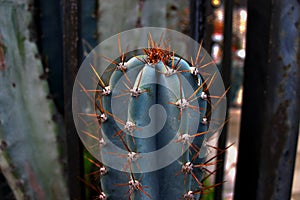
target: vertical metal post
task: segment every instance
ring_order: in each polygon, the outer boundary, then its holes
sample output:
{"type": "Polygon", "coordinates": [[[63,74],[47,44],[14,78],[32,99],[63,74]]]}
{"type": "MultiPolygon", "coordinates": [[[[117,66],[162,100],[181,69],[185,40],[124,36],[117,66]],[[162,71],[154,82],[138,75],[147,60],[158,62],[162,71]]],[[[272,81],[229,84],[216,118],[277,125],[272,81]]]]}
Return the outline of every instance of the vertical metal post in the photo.
{"type": "Polygon", "coordinates": [[[235,188],[235,200],[244,199],[256,199],[256,193],[258,182],[259,165],[260,159],[261,137],[264,121],[263,117],[264,111],[264,106],[263,99],[265,99],[266,71],[266,67],[268,63],[269,46],[268,45],[270,28],[271,6],[271,0],[260,1],[259,3],[253,0],[248,0],[248,13],[246,47],[246,56],[244,70],[244,83],[242,112],[238,160],[237,165],[237,170],[235,188]]]}
{"type": "Polygon", "coordinates": [[[34,0],[36,13],[34,18],[36,22],[37,36],[38,40],[37,42],[42,58],[44,68],[49,68],[49,74],[45,69],[46,72],[43,76],[48,79],[49,87],[51,95],[49,97],[53,98],[56,107],[60,114],[64,114],[64,105],[63,98],[64,100],[63,85],[63,57],[62,46],[63,48],[62,39],[62,31],[61,0],[53,0],[50,5],[49,2],[42,0],[34,0]]]}
{"type": "MultiPolygon", "coordinates": [[[[224,82],[225,88],[229,88],[231,84],[231,70],[232,54],[231,50],[232,44],[232,20],[234,1],[232,0],[228,0],[223,3],[225,3],[224,8],[224,28],[223,33],[224,37],[223,46],[222,71],[221,73],[224,82]]],[[[221,162],[217,164],[217,170],[215,179],[215,183],[219,183],[223,182],[224,176],[224,168],[226,154],[225,153],[221,154],[221,152],[217,153],[220,154],[216,159],[221,161],[221,162]]],[[[221,149],[225,149],[227,140],[227,131],[228,127],[226,123],[218,141],[218,148],[221,149]]],[[[223,192],[223,185],[221,185],[215,188],[214,199],[217,200],[222,200],[223,198],[222,194],[223,192]]],[[[230,90],[227,96],[227,108],[229,108],[229,96],[230,90]]],[[[227,109],[226,118],[228,118],[228,111],[227,109]]]]}
{"type": "Polygon", "coordinates": [[[202,39],[203,40],[205,32],[205,24],[206,20],[205,15],[205,2],[208,2],[204,0],[190,0],[190,29],[191,31],[190,36],[199,43],[202,39]]]}
{"type": "Polygon", "coordinates": [[[300,109],[300,6],[300,2],[296,0],[289,0],[285,1],[275,0],[258,1],[248,0],[248,9],[247,46],[246,53],[243,106],[239,152],[235,192],[235,200],[244,199],[256,199],[260,200],[271,199],[277,200],[286,199],[290,199],[299,127],[300,109]]]}
{"type": "Polygon", "coordinates": [[[83,158],[82,151],[83,148],[78,136],[77,136],[72,114],[72,91],[74,82],[79,65],[80,67],[81,58],[82,52],[81,54],[80,19],[80,0],[62,0],[63,12],[63,51],[64,83],[64,106],[65,114],[66,136],[67,144],[68,166],[68,185],[71,199],[84,199],[84,189],[81,182],[79,181],[78,177],[82,177],[83,171],[83,158]]]}
{"type": "Polygon", "coordinates": [[[205,31],[203,41],[203,46],[208,53],[211,54],[213,42],[212,40],[212,36],[214,31],[214,23],[213,25],[214,19],[214,9],[212,6],[210,1],[205,1],[205,31]]]}

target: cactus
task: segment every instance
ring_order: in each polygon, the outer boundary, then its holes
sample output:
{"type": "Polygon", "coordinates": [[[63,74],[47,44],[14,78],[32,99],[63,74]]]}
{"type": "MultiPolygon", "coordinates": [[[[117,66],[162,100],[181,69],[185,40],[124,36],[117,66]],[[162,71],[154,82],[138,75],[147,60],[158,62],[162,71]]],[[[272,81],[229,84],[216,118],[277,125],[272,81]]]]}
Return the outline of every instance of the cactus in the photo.
{"type": "Polygon", "coordinates": [[[137,27],[165,27],[182,32],[188,33],[189,25],[188,19],[189,13],[187,12],[189,8],[189,1],[183,0],[153,0],[149,1],[141,0],[113,1],[101,0],[97,0],[99,5],[98,10],[97,27],[98,29],[99,41],[102,41],[113,35],[123,31],[137,27]]]}
{"type": "MultiPolygon", "coordinates": [[[[122,142],[128,152],[129,168],[134,168],[136,164],[142,167],[146,164],[155,165],[154,163],[147,163],[147,159],[138,161],[138,154],[160,149],[174,138],[185,145],[189,145],[190,136],[189,129],[188,108],[194,105],[189,105],[189,101],[194,97],[201,103],[203,109],[199,113],[201,117],[205,117],[206,107],[205,100],[200,98],[204,88],[203,82],[200,76],[193,77],[191,73],[189,64],[177,57],[173,57],[169,52],[160,50],[154,46],[148,51],[146,51],[146,56],[140,56],[129,59],[124,66],[124,70],[129,71],[133,69],[140,72],[132,76],[137,78],[130,81],[132,87],[129,91],[131,97],[129,101],[127,122],[116,122],[113,116],[108,116],[107,121],[102,124],[103,130],[106,135],[123,131],[128,133],[125,141],[119,134],[119,136],[122,142]],[[168,118],[164,127],[155,137],[145,138],[131,138],[132,131],[137,137],[141,132],[137,127],[141,127],[145,126],[155,119],[149,119],[148,112],[153,104],[161,104],[166,110],[168,118]],[[180,73],[192,82],[195,90],[194,96],[185,97],[184,90],[181,86],[180,73]],[[124,130],[120,130],[116,123],[120,123],[124,126],[124,130]],[[150,84],[156,82],[157,81],[162,85],[150,84]],[[180,72],[175,72],[180,65],[180,72]],[[154,56],[157,52],[159,57],[154,56]]],[[[191,199],[196,198],[198,192],[193,192],[199,189],[194,182],[199,181],[203,178],[202,171],[197,169],[193,170],[193,165],[198,164],[198,159],[193,158],[198,152],[204,137],[198,136],[191,145],[197,151],[191,150],[192,153],[184,153],[179,160],[164,168],[156,172],[150,172],[142,174],[136,173],[130,173],[126,176],[107,169],[107,176],[104,175],[101,181],[104,193],[108,194],[108,198],[115,199],[124,199],[124,192],[113,193],[114,189],[120,191],[115,181],[122,181],[112,178],[113,174],[122,177],[124,183],[128,183],[129,190],[125,187],[131,197],[135,199],[177,199],[181,197],[187,199],[191,197],[191,199]],[[193,172],[194,179],[190,178],[193,172]]],[[[112,93],[123,92],[115,87],[118,81],[123,75],[124,71],[121,69],[115,71],[111,76],[109,84],[112,93]]],[[[110,107],[111,103],[111,94],[102,96],[104,112],[112,112],[110,107]]],[[[200,124],[198,131],[199,135],[207,130],[207,124],[200,124]]],[[[164,158],[169,155],[159,155],[164,158]]],[[[108,138],[112,141],[114,138],[108,138]]],[[[154,117],[158,117],[157,113],[154,117]]]]}
{"type": "Polygon", "coordinates": [[[33,41],[31,25],[32,21],[32,15],[30,11],[32,1],[0,0],[0,12],[2,17],[0,19],[0,50],[1,64],[6,67],[1,67],[0,72],[0,162],[0,167],[14,193],[16,199],[68,199],[68,195],[62,170],[62,164],[59,158],[59,152],[57,138],[60,131],[57,125],[52,119],[56,112],[52,100],[46,99],[49,91],[47,82],[40,77],[43,72],[43,68],[39,56],[36,45],[33,41]]]}
{"type": "Polygon", "coordinates": [[[200,47],[194,59],[190,62],[179,56],[165,42],[155,43],[150,34],[148,42],[149,46],[143,49],[143,53],[139,50],[127,53],[122,51],[120,37],[118,38],[119,54],[118,60],[112,60],[107,57],[103,56],[110,64],[107,70],[100,74],[92,64],[91,56],[87,58],[90,70],[93,74],[93,82],[98,82],[96,89],[87,89],[88,81],[77,77],[78,85],[74,85],[73,95],[86,95],[93,103],[95,112],[91,112],[90,108],[86,107],[87,102],[76,98],[73,102],[73,113],[79,134],[87,149],[102,162],[97,164],[101,179],[101,187],[90,186],[99,193],[98,199],[134,199],[138,200],[149,199],[183,199],[190,200],[197,199],[208,189],[219,185],[204,186],[203,182],[214,173],[205,167],[215,164],[212,160],[216,157],[207,157],[208,147],[205,142],[215,133],[219,131],[223,123],[219,123],[217,129],[209,129],[210,124],[216,119],[212,117],[212,112],[226,94],[218,96],[211,95],[209,90],[215,78],[215,74],[199,73],[203,68],[213,64],[212,60],[206,63],[200,47]],[[216,104],[212,104],[212,98],[219,99],[216,104]]]}

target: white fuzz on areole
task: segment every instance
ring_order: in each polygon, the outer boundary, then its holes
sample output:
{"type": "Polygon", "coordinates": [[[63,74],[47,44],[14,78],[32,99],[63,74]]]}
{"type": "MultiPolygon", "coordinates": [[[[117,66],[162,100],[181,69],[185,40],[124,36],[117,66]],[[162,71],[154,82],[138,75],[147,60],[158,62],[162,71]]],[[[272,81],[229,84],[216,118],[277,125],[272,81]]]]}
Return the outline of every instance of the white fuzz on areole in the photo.
{"type": "Polygon", "coordinates": [[[99,142],[100,148],[106,145],[106,143],[104,139],[105,138],[101,138],[100,140],[99,138],[99,142]]]}
{"type": "Polygon", "coordinates": [[[137,161],[139,158],[139,154],[135,152],[129,152],[127,156],[128,156],[128,161],[133,162],[137,161]]]}
{"type": "Polygon", "coordinates": [[[98,118],[102,123],[106,121],[107,120],[107,116],[103,113],[99,116],[98,117],[98,118]]]}
{"type": "Polygon", "coordinates": [[[101,167],[100,168],[100,175],[105,175],[107,173],[107,169],[103,166],[101,167]]]}
{"type": "Polygon", "coordinates": [[[205,100],[209,97],[208,96],[205,92],[201,92],[201,97],[200,95],[201,99],[205,100]]]}
{"type": "Polygon", "coordinates": [[[196,76],[197,75],[201,73],[199,71],[198,68],[194,67],[190,67],[190,72],[191,74],[196,76]]]}
{"type": "Polygon", "coordinates": [[[131,96],[136,97],[143,93],[143,92],[144,91],[139,88],[133,88],[129,90],[131,91],[130,92],[131,96]]]}
{"type": "Polygon", "coordinates": [[[188,191],[188,192],[184,194],[184,199],[187,200],[195,200],[195,195],[194,197],[193,191],[188,191]]]}
{"type": "Polygon", "coordinates": [[[105,193],[101,192],[99,196],[99,200],[107,200],[107,195],[106,197],[105,193]]]}
{"type": "Polygon", "coordinates": [[[188,107],[189,106],[189,102],[185,99],[180,99],[176,102],[176,106],[180,109],[184,109],[188,107]]]}
{"type": "Polygon", "coordinates": [[[131,133],[134,131],[135,127],[136,127],[134,123],[130,121],[127,121],[124,127],[124,129],[131,133]]]}
{"type": "Polygon", "coordinates": [[[203,117],[201,121],[202,124],[207,125],[208,123],[208,119],[205,117],[203,117]]]}
{"type": "Polygon", "coordinates": [[[182,173],[187,174],[191,173],[193,170],[193,164],[190,162],[185,163],[183,166],[182,164],[182,170],[181,168],[182,173]]]}
{"type": "Polygon", "coordinates": [[[111,93],[110,86],[106,86],[102,91],[102,95],[109,95],[111,93]]]}
{"type": "Polygon", "coordinates": [[[186,134],[181,135],[178,137],[178,141],[182,142],[184,144],[190,144],[191,140],[191,136],[190,135],[185,133],[186,134]]]}
{"type": "Polygon", "coordinates": [[[122,62],[117,65],[117,70],[122,70],[123,71],[127,70],[127,62],[122,62]]]}
{"type": "Polygon", "coordinates": [[[172,68],[167,68],[169,67],[165,68],[168,70],[164,73],[166,76],[170,76],[176,74],[178,71],[172,68]]]}
{"type": "Polygon", "coordinates": [[[137,180],[135,180],[131,179],[128,183],[129,185],[129,189],[133,191],[134,190],[139,190],[140,186],[141,188],[141,183],[137,180]]]}

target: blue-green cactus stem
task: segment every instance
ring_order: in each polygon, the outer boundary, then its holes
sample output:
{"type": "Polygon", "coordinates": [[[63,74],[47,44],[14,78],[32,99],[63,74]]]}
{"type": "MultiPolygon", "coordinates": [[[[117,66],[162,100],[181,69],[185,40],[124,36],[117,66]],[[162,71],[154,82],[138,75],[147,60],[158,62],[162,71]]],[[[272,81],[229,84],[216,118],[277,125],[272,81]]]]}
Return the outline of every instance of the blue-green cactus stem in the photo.
{"type": "MultiPolygon", "coordinates": [[[[208,125],[201,121],[206,118],[207,103],[208,95],[205,91],[205,86],[203,79],[197,71],[195,74],[195,68],[191,67],[185,60],[175,57],[173,63],[176,63],[172,65],[178,66],[179,70],[184,77],[188,82],[190,87],[192,87],[193,91],[197,91],[191,99],[197,99],[191,104],[199,108],[198,110],[190,110],[189,114],[190,116],[190,124],[199,124],[197,128],[195,133],[189,133],[192,135],[198,133],[205,133],[208,129],[208,125]]],[[[206,151],[204,145],[202,145],[206,138],[207,134],[203,134],[193,138],[192,144],[194,148],[191,148],[191,153],[189,158],[192,165],[200,164],[205,161],[204,155],[206,151]],[[195,154],[199,154],[199,155],[192,160],[195,154]],[[194,147],[198,149],[198,151],[195,151],[194,147]]],[[[193,168],[193,173],[195,173],[200,182],[203,177],[202,173],[200,169],[193,168]]],[[[193,179],[191,181],[192,183],[191,190],[199,190],[199,184],[197,180],[193,179]]],[[[194,94],[186,94],[190,97],[194,94]]],[[[199,198],[199,195],[194,195],[198,198],[199,198]]],[[[183,88],[187,85],[183,84],[183,88]]]]}
{"type": "MultiPolygon", "coordinates": [[[[115,145],[120,148],[125,149],[124,145],[120,139],[116,134],[120,132],[123,125],[119,122],[115,120],[114,116],[110,115],[112,113],[111,104],[112,99],[113,95],[118,96],[122,91],[118,90],[116,86],[121,77],[124,77],[124,73],[127,73],[135,77],[137,76],[137,72],[144,66],[143,62],[136,58],[132,58],[126,63],[121,63],[115,67],[115,69],[110,78],[107,90],[110,90],[109,94],[102,96],[103,106],[103,113],[107,119],[101,123],[102,128],[106,138],[115,145]],[[129,73],[128,72],[133,72],[129,73]]],[[[102,190],[103,190],[108,199],[124,199],[124,197],[128,192],[128,187],[121,187],[120,184],[129,183],[129,178],[128,180],[129,175],[128,173],[119,171],[115,169],[109,167],[105,167],[106,170],[101,179],[102,190]]],[[[106,160],[110,160],[110,156],[109,151],[110,147],[105,151],[106,148],[102,148],[104,152],[102,152],[102,159],[106,160]]],[[[99,102],[98,106],[101,106],[99,102]]]]}
{"type": "MultiPolygon", "coordinates": [[[[128,197],[135,200],[156,199],[184,199],[189,200],[199,198],[200,195],[192,192],[199,190],[202,186],[203,171],[199,168],[192,167],[204,162],[203,144],[208,125],[202,122],[207,110],[207,100],[208,96],[205,92],[205,83],[199,73],[195,73],[189,63],[180,58],[169,55],[164,51],[155,49],[145,51],[146,55],[137,56],[130,59],[119,68],[126,66],[126,69],[120,69],[113,72],[109,82],[110,94],[102,97],[104,113],[110,113],[106,120],[102,125],[103,132],[113,143],[127,151],[128,155],[128,164],[126,168],[127,172],[121,172],[108,168],[107,175],[103,176],[101,181],[103,190],[111,199],[127,199],[128,197]],[[176,153],[180,153],[179,158],[161,169],[151,172],[144,173],[143,168],[147,165],[160,166],[164,160],[172,157],[176,153]],[[166,145],[171,145],[171,151],[160,153],[156,159],[149,161],[143,157],[139,157],[139,154],[161,150],[166,145]],[[126,112],[128,116],[113,116],[114,98],[120,98],[118,102],[122,103],[121,99],[127,95],[124,106],[120,107],[122,113],[126,112]],[[119,185],[128,186],[120,189],[119,185]]],[[[110,157],[102,155],[108,159],[110,157]]]]}
{"type": "MultiPolygon", "coordinates": [[[[139,138],[147,135],[148,131],[143,129],[145,127],[150,124],[155,127],[155,119],[151,119],[149,116],[149,111],[151,107],[156,104],[156,98],[157,88],[155,82],[153,81],[157,79],[157,74],[155,66],[151,65],[145,64],[143,68],[139,73],[135,81],[129,102],[128,117],[128,122],[133,123],[136,128],[131,133],[131,130],[127,130],[127,142],[136,153],[146,153],[151,152],[156,150],[156,137],[139,138]],[[133,138],[133,132],[136,137],[133,138]]],[[[148,173],[138,174],[136,173],[132,175],[141,182],[141,187],[146,186],[147,188],[143,189],[154,199],[159,199],[159,190],[158,186],[159,182],[156,172],[152,172],[148,173]]],[[[144,165],[147,164],[147,159],[142,157],[135,161],[131,162],[131,167],[134,168],[139,167],[134,165],[139,165],[143,168],[144,165]]],[[[149,199],[148,195],[142,195],[142,190],[133,190],[134,198],[140,200],[149,199]]],[[[156,165],[156,163],[148,163],[149,164],[156,165]]]]}

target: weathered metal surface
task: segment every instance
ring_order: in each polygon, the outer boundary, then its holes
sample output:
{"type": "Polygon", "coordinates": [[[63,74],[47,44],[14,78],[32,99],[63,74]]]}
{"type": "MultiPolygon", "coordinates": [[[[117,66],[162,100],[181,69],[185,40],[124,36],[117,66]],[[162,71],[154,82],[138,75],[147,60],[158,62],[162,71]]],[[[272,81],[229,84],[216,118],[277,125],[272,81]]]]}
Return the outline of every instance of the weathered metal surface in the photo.
{"type": "Polygon", "coordinates": [[[300,2],[295,0],[283,1],[273,1],[272,8],[271,27],[269,43],[269,62],[267,67],[268,75],[266,91],[265,108],[265,127],[263,131],[262,150],[260,170],[257,199],[290,199],[295,160],[295,155],[297,147],[300,112],[300,48],[300,29],[299,25],[300,21],[300,2]]]}
{"type": "Polygon", "coordinates": [[[250,0],[248,3],[248,19],[247,54],[245,70],[244,99],[242,117],[241,132],[235,192],[235,199],[257,199],[261,200],[272,199],[280,200],[289,198],[290,200],[299,126],[300,110],[300,43],[299,39],[300,35],[300,2],[296,0],[280,1],[267,1],[255,2],[250,0]]]}
{"type": "Polygon", "coordinates": [[[83,177],[83,167],[82,144],[79,139],[75,128],[72,113],[72,94],[73,86],[76,74],[81,61],[81,55],[80,14],[80,0],[62,0],[63,16],[63,51],[64,83],[64,102],[66,134],[67,145],[68,163],[68,183],[70,195],[70,199],[84,199],[84,188],[83,184],[79,181],[78,177],[83,177]]]}

